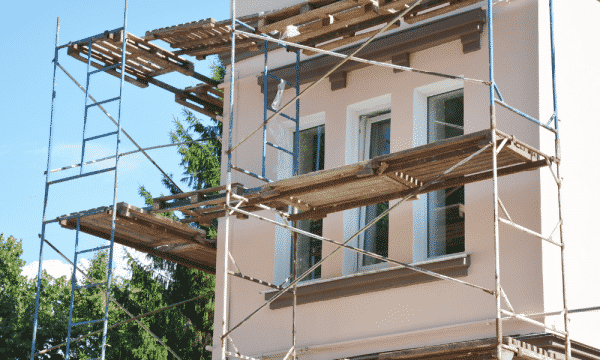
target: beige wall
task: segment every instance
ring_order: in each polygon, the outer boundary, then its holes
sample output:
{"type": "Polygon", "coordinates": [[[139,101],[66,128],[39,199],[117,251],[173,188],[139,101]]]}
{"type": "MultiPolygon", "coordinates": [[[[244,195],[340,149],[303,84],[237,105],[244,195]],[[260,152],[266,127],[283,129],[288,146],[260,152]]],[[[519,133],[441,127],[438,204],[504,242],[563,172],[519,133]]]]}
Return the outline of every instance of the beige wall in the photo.
{"type": "MultiPolygon", "coordinates": [[[[491,295],[453,283],[437,281],[429,283],[298,306],[298,347],[313,349],[303,355],[307,358],[332,358],[486,337],[494,334],[495,301],[491,295]]],[[[413,147],[414,90],[442,80],[436,77],[407,73],[394,74],[390,68],[370,67],[349,73],[347,88],[332,93],[326,80],[301,101],[301,116],[324,112],[326,120],[326,168],[344,165],[349,157],[346,151],[347,119],[351,106],[368,100],[389,95],[391,111],[392,152],[413,147]]],[[[537,2],[522,0],[505,7],[498,7],[495,19],[496,77],[505,99],[514,106],[535,117],[540,116],[539,88],[543,83],[538,76],[537,2]]],[[[546,264],[540,255],[545,249],[539,240],[501,224],[501,284],[518,312],[536,312],[545,310],[543,291],[546,264]]],[[[491,288],[494,282],[492,181],[466,185],[466,251],[473,258],[466,281],[491,288]]],[[[255,219],[243,220],[232,219],[231,253],[244,274],[271,281],[274,276],[275,227],[255,219]]],[[[241,353],[256,356],[285,353],[291,345],[291,308],[271,310],[267,307],[231,335],[241,353]]],[[[481,51],[463,55],[460,40],[411,55],[411,66],[486,80],[488,75],[487,33],[483,34],[481,51]]],[[[541,215],[540,170],[499,179],[499,195],[516,222],[536,231],[545,230],[541,215]]],[[[255,77],[262,69],[262,57],[236,64],[236,79],[234,118],[234,144],[260,125],[263,118],[263,99],[255,77]]],[[[412,262],[413,240],[413,203],[408,204],[390,213],[390,256],[401,261],[412,262]]],[[[229,325],[233,326],[264,302],[264,287],[231,277],[229,325]]],[[[464,83],[466,133],[489,128],[489,88],[478,84],[464,83]]],[[[500,129],[534,146],[540,146],[540,134],[536,127],[500,108],[498,115],[500,129]]],[[[233,164],[260,173],[262,140],[258,133],[234,152],[233,164]]],[[[335,213],[324,219],[324,236],[338,240],[344,240],[344,213],[335,213]]],[[[218,276],[215,318],[214,356],[219,357],[222,304],[219,299],[223,279],[218,276]]],[[[344,275],[342,252],[323,265],[323,278],[344,275]]],[[[540,328],[512,321],[505,323],[506,334],[542,332],[540,328]]],[[[217,269],[223,267],[225,223],[224,219],[220,220],[217,269]]],[[[233,181],[252,187],[262,185],[258,180],[233,172],[233,181]]],[[[277,178],[277,155],[271,152],[268,177],[277,178]]],[[[269,56],[275,63],[285,63],[290,55],[281,52],[269,56]]],[[[334,248],[326,243],[323,248],[324,255],[334,248]]],[[[294,95],[288,90],[283,101],[294,95]]],[[[272,218],[267,212],[260,214],[272,218]]]]}

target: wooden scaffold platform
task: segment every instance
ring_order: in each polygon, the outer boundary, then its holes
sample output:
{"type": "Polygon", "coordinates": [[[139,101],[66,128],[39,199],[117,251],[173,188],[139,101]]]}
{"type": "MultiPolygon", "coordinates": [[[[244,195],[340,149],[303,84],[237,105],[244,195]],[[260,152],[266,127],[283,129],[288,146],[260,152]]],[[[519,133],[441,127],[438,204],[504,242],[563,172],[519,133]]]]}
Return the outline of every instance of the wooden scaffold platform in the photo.
{"type": "MultiPolygon", "coordinates": [[[[327,169],[269,183],[259,188],[245,189],[242,184],[232,184],[233,191],[249,200],[239,207],[246,211],[260,211],[259,204],[278,209],[287,209],[288,205],[297,208],[301,213],[289,216],[289,220],[314,219],[323,218],[332,213],[405,197],[449,168],[473,154],[491,142],[491,129],[477,132],[374,158],[370,160],[331,169],[327,169]]],[[[190,192],[164,198],[155,198],[153,213],[177,210],[194,210],[195,217],[184,220],[190,222],[206,223],[225,215],[225,195],[205,195],[209,190],[190,192]]],[[[552,163],[556,160],[507,134],[497,132],[498,146],[502,148],[498,155],[498,175],[502,176],[524,171],[534,170],[552,163]]],[[[418,193],[420,194],[459,186],[492,178],[492,151],[490,147],[418,193]]],[[[212,190],[218,191],[221,187],[212,190]]]]}
{"type": "MultiPolygon", "coordinates": [[[[216,260],[216,246],[215,241],[206,239],[205,231],[179,222],[172,219],[154,214],[126,203],[117,204],[117,218],[115,224],[115,242],[135,249],[142,252],[151,254],[187,267],[194,268],[211,274],[215,274],[216,260]]],[[[103,207],[79,213],[64,215],[58,218],[61,227],[75,230],[77,225],[77,218],[80,217],[80,231],[105,239],[110,240],[111,230],[112,207],[103,207]]]]}

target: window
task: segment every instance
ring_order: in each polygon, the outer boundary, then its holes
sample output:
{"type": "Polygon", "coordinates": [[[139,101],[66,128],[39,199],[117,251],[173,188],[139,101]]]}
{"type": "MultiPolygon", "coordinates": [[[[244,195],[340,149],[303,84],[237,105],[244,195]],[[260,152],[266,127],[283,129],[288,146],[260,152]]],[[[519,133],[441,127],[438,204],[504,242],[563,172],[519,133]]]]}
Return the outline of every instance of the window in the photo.
{"type": "MultiPolygon", "coordinates": [[[[300,175],[324,169],[324,152],[325,136],[324,125],[321,125],[300,131],[299,148],[299,166],[298,171],[300,175]]],[[[297,272],[299,275],[303,273],[321,259],[322,244],[321,241],[304,235],[298,234],[297,241],[297,272]]],[[[322,236],[323,224],[323,220],[307,220],[298,221],[297,227],[301,229],[322,236]]],[[[321,266],[313,271],[310,275],[305,278],[307,280],[321,278],[321,266]]],[[[291,270],[294,262],[290,258],[290,268],[291,270]]]]}
{"type": "MultiPolygon", "coordinates": [[[[427,194],[427,254],[428,258],[465,251],[464,192],[464,186],[442,190],[427,194]]],[[[429,143],[459,136],[464,134],[464,100],[463,89],[456,90],[427,97],[427,139],[429,143]]]]}
{"type": "MultiPolygon", "coordinates": [[[[361,150],[362,160],[366,160],[381,155],[390,154],[390,110],[382,113],[361,116],[361,150]]],[[[386,216],[359,236],[359,247],[367,251],[372,252],[387,257],[388,253],[389,216],[386,216]]],[[[359,228],[363,227],[389,208],[388,202],[383,202],[378,204],[366,206],[360,209],[359,216],[359,228]]],[[[357,267],[359,271],[372,270],[378,268],[385,267],[386,263],[372,257],[364,255],[359,255],[357,267]]]]}

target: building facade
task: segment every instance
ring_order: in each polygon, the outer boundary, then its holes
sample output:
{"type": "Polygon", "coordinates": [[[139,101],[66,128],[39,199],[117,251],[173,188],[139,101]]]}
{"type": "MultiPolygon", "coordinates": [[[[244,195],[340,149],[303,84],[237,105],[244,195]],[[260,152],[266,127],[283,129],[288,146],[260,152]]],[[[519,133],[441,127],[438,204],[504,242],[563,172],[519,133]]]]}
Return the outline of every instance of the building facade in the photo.
{"type": "MultiPolygon", "coordinates": [[[[309,359],[339,359],[495,338],[496,299],[484,291],[398,267],[343,248],[298,284],[296,319],[297,356],[309,359]]],[[[298,137],[299,148],[298,175],[335,168],[490,129],[489,86],[475,82],[353,63],[316,86],[300,100],[299,134],[292,122],[278,117],[267,126],[267,141],[290,150],[298,137]]],[[[567,301],[570,309],[597,306],[600,298],[600,275],[595,260],[600,254],[600,245],[594,240],[599,196],[593,189],[600,170],[585,148],[592,148],[600,128],[595,105],[600,89],[597,64],[600,2],[581,0],[555,3],[556,67],[561,135],[561,164],[567,301]]],[[[492,179],[427,193],[403,204],[348,245],[491,289],[495,285],[494,208],[492,179]]],[[[486,2],[472,2],[468,6],[413,24],[401,23],[400,27],[375,39],[358,57],[473,79],[488,79],[486,2]]],[[[495,78],[505,102],[545,124],[553,113],[548,2],[533,0],[500,2],[493,7],[495,78]]],[[[516,312],[522,314],[552,313],[563,309],[560,247],[501,222],[499,226],[502,289],[516,312]]],[[[287,229],[256,219],[231,218],[229,237],[230,268],[280,286],[292,275],[292,237],[287,229]]],[[[497,191],[503,207],[515,223],[551,238],[559,220],[555,177],[547,167],[500,177],[497,191]]],[[[257,358],[284,357],[292,344],[292,297],[286,293],[232,332],[231,337],[240,353],[257,358]]],[[[232,141],[236,144],[264,122],[264,105],[276,101],[277,82],[269,84],[266,99],[261,75],[265,65],[261,51],[236,60],[232,141]]],[[[230,276],[226,304],[217,296],[212,357],[220,359],[223,306],[228,306],[228,330],[273,296],[277,290],[230,276]]],[[[334,212],[321,219],[300,220],[296,227],[342,242],[399,200],[334,212]]],[[[497,105],[497,129],[547,154],[555,153],[555,134],[497,105]]],[[[570,338],[575,341],[573,356],[593,357],[600,344],[599,312],[570,314],[570,338]]],[[[554,337],[551,329],[564,330],[563,314],[530,316],[550,329],[514,318],[503,321],[504,336],[554,337]]],[[[298,274],[304,272],[337,246],[300,235],[297,242],[298,274]]],[[[301,92],[341,59],[303,53],[300,74],[301,92]]],[[[275,180],[289,178],[295,173],[290,155],[270,147],[266,151],[265,177],[275,180]]],[[[255,135],[232,153],[232,162],[260,173],[262,138],[255,135]]],[[[268,66],[276,74],[289,77],[296,55],[281,49],[269,51],[268,66]]],[[[294,5],[295,1],[274,4],[238,0],[238,16],[294,5]]],[[[220,220],[216,269],[224,269],[226,221],[220,220]]],[[[252,188],[264,185],[262,181],[234,171],[232,182],[252,188]]],[[[229,122],[229,82],[225,83],[224,125],[229,122]]],[[[294,88],[282,91],[282,105],[295,98],[294,88]]],[[[222,179],[227,179],[227,154],[223,154],[222,179]]],[[[257,214],[281,222],[281,217],[265,211],[257,214]]],[[[217,275],[217,295],[224,291],[222,277],[217,275]]],[[[295,117],[294,106],[283,113],[295,117]]],[[[376,192],[377,188],[363,188],[364,192],[376,192]]],[[[350,43],[341,50],[358,46],[350,43]]]]}

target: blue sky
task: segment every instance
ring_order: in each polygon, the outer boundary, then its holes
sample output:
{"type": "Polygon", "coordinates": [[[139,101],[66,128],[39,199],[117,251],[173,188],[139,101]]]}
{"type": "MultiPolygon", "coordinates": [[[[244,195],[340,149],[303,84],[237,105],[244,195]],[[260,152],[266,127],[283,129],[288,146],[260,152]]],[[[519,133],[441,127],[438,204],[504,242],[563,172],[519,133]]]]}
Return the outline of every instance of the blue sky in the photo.
{"type": "MultiPolygon", "coordinates": [[[[122,26],[124,1],[69,1],[8,2],[4,6],[4,20],[0,23],[1,35],[0,69],[3,84],[0,88],[1,131],[0,136],[0,164],[3,172],[0,178],[0,232],[23,240],[23,259],[37,271],[37,265],[41,227],[50,117],[55,29],[57,17],[61,18],[59,45],[122,26]]],[[[121,126],[143,147],[169,143],[168,133],[173,127],[173,117],[181,117],[182,107],[174,102],[174,94],[152,86],[142,89],[125,83],[121,126]]],[[[155,0],[129,0],[128,31],[142,37],[147,30],[203,19],[209,17],[221,20],[229,17],[229,1],[178,1],[174,3],[155,0]]],[[[84,94],[58,69],[51,169],[79,163],[84,113],[84,94]]],[[[48,218],[105,205],[112,204],[112,173],[50,186],[48,218]]],[[[166,191],[160,182],[160,173],[142,154],[122,158],[120,165],[118,200],[142,207],[143,202],[137,191],[139,185],[144,185],[155,195],[166,191]]],[[[154,160],[182,186],[180,160],[175,147],[150,152],[154,160]]],[[[90,92],[98,101],[118,95],[119,79],[100,73],[90,85],[90,92]]],[[[47,238],[67,256],[72,258],[75,232],[61,229],[57,224],[47,227],[47,238]]],[[[114,154],[114,136],[104,141],[95,141],[86,148],[86,160],[114,154]]],[[[65,49],[59,53],[59,61],[80,83],[85,84],[85,64],[68,57],[65,49]]],[[[114,126],[102,113],[90,113],[88,124],[88,135],[114,131],[114,126]]],[[[169,74],[158,78],[178,87],[196,85],[197,81],[179,74],[169,74]]],[[[55,252],[46,246],[44,253],[45,261],[49,260],[56,274],[62,274],[66,264],[55,252]]],[[[191,58],[196,64],[196,71],[209,76],[208,60],[200,62],[191,58]]],[[[55,173],[51,180],[77,174],[75,170],[55,173]]],[[[136,149],[127,139],[123,137],[122,150],[127,151],[136,149]]],[[[107,162],[87,167],[86,171],[112,166],[107,162]]],[[[85,248],[98,241],[84,236],[81,241],[85,248]]],[[[106,108],[113,117],[117,114],[116,104],[106,108]]],[[[159,46],[168,48],[167,43],[155,42],[159,46]]]]}

